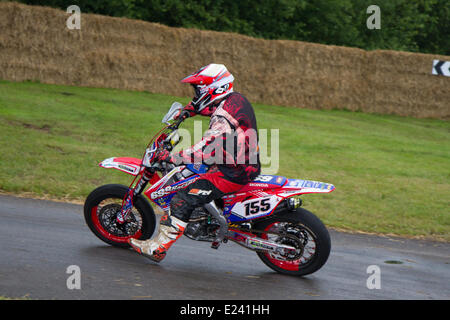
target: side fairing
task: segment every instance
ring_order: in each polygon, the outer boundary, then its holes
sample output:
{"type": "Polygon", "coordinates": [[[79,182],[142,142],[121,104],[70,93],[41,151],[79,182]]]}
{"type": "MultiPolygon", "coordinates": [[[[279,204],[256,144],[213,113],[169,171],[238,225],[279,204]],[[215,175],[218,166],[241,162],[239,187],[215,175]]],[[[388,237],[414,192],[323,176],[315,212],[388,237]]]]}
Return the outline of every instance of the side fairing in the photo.
{"type": "Polygon", "coordinates": [[[316,181],[297,179],[288,179],[287,183],[283,187],[284,192],[279,194],[283,196],[288,195],[293,196],[291,195],[296,195],[314,193],[329,193],[335,190],[335,186],[331,184],[322,182],[316,181]]]}
{"type": "MultiPolygon", "coordinates": [[[[231,204],[225,205],[224,210],[224,215],[229,222],[240,222],[253,219],[258,218],[265,216],[270,215],[282,199],[282,198],[274,194],[267,192],[262,192],[257,194],[251,194],[244,196],[237,196],[235,200],[231,198],[233,200],[231,204]]],[[[224,200],[226,204],[230,198],[224,200]]]]}
{"type": "Polygon", "coordinates": [[[332,184],[315,181],[295,179],[287,179],[283,177],[275,176],[260,176],[251,183],[247,185],[236,194],[228,195],[223,197],[224,203],[224,215],[229,222],[240,222],[254,219],[270,215],[282,201],[290,197],[310,193],[327,193],[332,192],[335,188],[332,184]]]}
{"type": "Polygon", "coordinates": [[[144,193],[148,198],[160,207],[163,211],[168,211],[170,207],[170,201],[177,191],[187,186],[195,181],[199,176],[197,173],[185,179],[175,182],[174,182],[173,178],[175,174],[180,173],[185,167],[183,166],[174,168],[170,173],[163,177],[156,183],[149,188],[144,193]]]}

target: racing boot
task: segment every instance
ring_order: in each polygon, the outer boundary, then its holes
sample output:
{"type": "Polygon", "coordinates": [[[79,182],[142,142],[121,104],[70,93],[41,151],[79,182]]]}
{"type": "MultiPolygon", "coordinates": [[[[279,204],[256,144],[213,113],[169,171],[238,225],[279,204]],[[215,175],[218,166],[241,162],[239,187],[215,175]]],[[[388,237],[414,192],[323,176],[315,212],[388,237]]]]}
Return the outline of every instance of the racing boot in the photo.
{"type": "Polygon", "coordinates": [[[187,223],[175,217],[170,217],[169,215],[165,215],[161,218],[160,222],[158,235],[152,239],[147,240],[143,241],[132,238],[127,241],[133,248],[136,251],[140,254],[145,256],[156,262],[159,262],[164,259],[167,251],[183,233],[187,224],[187,223]]]}

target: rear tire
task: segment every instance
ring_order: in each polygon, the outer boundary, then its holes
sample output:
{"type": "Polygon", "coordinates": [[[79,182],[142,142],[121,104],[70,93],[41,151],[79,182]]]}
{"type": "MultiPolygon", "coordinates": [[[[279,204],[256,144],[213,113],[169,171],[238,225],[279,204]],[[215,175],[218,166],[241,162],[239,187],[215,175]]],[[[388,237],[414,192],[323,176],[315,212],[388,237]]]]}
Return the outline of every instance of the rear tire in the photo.
{"type": "MultiPolygon", "coordinates": [[[[283,274],[302,276],[310,274],[320,269],[326,262],[329,256],[331,248],[331,244],[329,232],[319,218],[309,211],[302,208],[299,208],[294,211],[287,211],[255,224],[253,229],[277,232],[279,228],[284,230],[288,227],[292,235],[296,234],[302,254],[298,259],[289,261],[279,256],[262,251],[257,252],[258,256],[267,266],[276,271],[283,274]]],[[[284,244],[293,245],[291,239],[275,235],[262,234],[263,238],[274,237],[274,240],[284,244]]]]}
{"type": "Polygon", "coordinates": [[[136,199],[129,220],[122,225],[116,224],[116,213],[121,207],[121,203],[128,191],[128,187],[123,185],[115,184],[109,184],[97,188],[90,193],[85,202],[84,207],[84,215],[86,223],[92,232],[101,240],[111,245],[126,248],[130,247],[127,240],[134,238],[142,240],[149,239],[152,235],[155,229],[156,218],[152,208],[146,199],[140,196],[136,199]]]}

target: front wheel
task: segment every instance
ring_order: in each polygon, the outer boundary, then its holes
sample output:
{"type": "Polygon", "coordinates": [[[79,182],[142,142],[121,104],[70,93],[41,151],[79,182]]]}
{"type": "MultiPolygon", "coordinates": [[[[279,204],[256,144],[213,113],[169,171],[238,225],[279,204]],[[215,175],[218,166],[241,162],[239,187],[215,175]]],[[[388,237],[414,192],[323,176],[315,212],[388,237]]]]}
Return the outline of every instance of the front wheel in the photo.
{"type": "Polygon", "coordinates": [[[110,184],[99,187],[90,193],[85,202],[84,207],[84,214],[85,220],[89,228],[98,238],[107,243],[115,246],[124,247],[129,247],[128,240],[134,238],[143,240],[151,237],[155,229],[155,224],[156,218],[153,210],[149,203],[141,195],[136,199],[133,207],[127,219],[123,224],[117,223],[117,213],[120,212],[122,202],[128,191],[128,187],[117,184],[110,184]]]}
{"type": "Polygon", "coordinates": [[[253,229],[262,230],[269,232],[259,235],[263,238],[282,244],[292,246],[296,248],[296,254],[283,255],[261,251],[257,252],[258,256],[267,266],[276,271],[283,274],[302,276],[313,273],[321,268],[326,262],[329,256],[331,248],[330,237],[328,231],[319,218],[309,211],[302,208],[299,208],[292,212],[286,211],[254,225],[253,229]]]}

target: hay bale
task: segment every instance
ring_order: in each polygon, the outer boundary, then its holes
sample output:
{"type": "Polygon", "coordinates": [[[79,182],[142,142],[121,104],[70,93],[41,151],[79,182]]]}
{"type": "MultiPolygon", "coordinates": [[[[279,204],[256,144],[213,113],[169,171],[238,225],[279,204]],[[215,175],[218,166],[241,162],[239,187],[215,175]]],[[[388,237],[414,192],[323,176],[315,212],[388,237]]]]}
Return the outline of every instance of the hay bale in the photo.
{"type": "Polygon", "coordinates": [[[450,60],[449,56],[443,56],[390,51],[375,51],[369,52],[359,49],[283,40],[263,40],[237,34],[168,27],[155,23],[81,13],[81,30],[68,30],[65,23],[69,15],[65,11],[44,7],[14,3],[0,2],[0,78],[13,81],[38,80],[45,83],[141,90],[181,96],[191,96],[191,88],[180,83],[180,79],[202,66],[212,62],[225,64],[236,77],[235,87],[252,101],[261,103],[319,109],[343,108],[368,112],[396,114],[406,116],[448,119],[450,115],[450,78],[431,75],[432,59],[450,60]]]}

